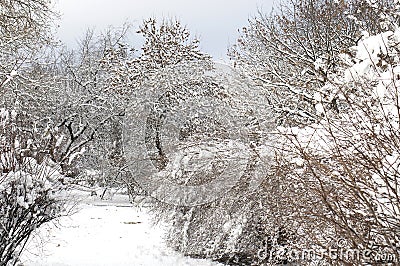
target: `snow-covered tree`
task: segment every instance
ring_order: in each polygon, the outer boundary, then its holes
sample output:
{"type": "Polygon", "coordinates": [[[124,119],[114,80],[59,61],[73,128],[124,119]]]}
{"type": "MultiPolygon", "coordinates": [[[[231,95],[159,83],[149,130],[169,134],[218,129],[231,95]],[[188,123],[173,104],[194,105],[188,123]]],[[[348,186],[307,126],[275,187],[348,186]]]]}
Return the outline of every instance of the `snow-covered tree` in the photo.
{"type": "Polygon", "coordinates": [[[5,91],[9,90],[11,85],[10,82],[18,77],[24,79],[23,74],[18,72],[25,64],[33,61],[37,55],[36,52],[52,41],[50,31],[51,22],[55,15],[51,9],[51,1],[44,0],[32,1],[22,0],[20,1],[6,0],[0,3],[0,56],[0,89],[3,96],[5,91]]]}
{"type": "MultiPolygon", "coordinates": [[[[229,54],[238,69],[242,70],[244,74],[251,77],[254,82],[254,86],[259,86],[268,97],[268,103],[275,108],[278,125],[305,123],[318,121],[320,114],[314,98],[314,93],[319,91],[338,69],[339,55],[349,47],[355,45],[362,36],[362,30],[374,33],[381,27],[378,22],[379,14],[378,9],[383,9],[387,4],[386,2],[376,3],[378,7],[374,9],[367,4],[370,1],[302,0],[291,0],[278,3],[278,7],[269,14],[264,14],[260,11],[258,15],[249,20],[249,25],[241,29],[241,35],[236,44],[230,48],[229,54]]],[[[324,106],[334,111],[339,111],[336,98],[324,97],[323,102],[324,106]]]]}
{"type": "Polygon", "coordinates": [[[55,90],[53,97],[60,99],[55,106],[58,119],[56,125],[63,130],[64,142],[68,145],[58,159],[61,163],[71,170],[78,164],[84,168],[91,168],[98,165],[104,170],[111,167],[112,153],[121,153],[121,144],[122,132],[115,132],[121,126],[121,117],[124,111],[123,102],[113,89],[108,79],[110,70],[104,62],[113,53],[120,50],[129,27],[124,26],[119,29],[111,28],[97,36],[93,31],[89,30],[81,41],[77,49],[70,51],[63,50],[61,58],[57,63],[59,70],[56,74],[59,78],[60,90],[55,90]],[[69,160],[73,154],[83,157],[79,160],[69,160]]]}
{"type": "MultiPolygon", "coordinates": [[[[117,53],[113,53],[103,62],[111,69],[109,77],[110,90],[116,92],[124,98],[126,111],[125,122],[126,132],[124,141],[127,155],[126,159],[129,164],[136,161],[139,165],[131,171],[134,175],[142,176],[142,171],[147,171],[145,163],[149,162],[148,158],[138,158],[150,154],[152,164],[159,170],[166,166],[166,151],[162,142],[161,126],[165,117],[164,113],[171,113],[176,112],[180,104],[189,98],[189,93],[203,93],[211,88],[211,81],[203,74],[212,69],[212,63],[209,56],[199,51],[198,40],[192,39],[187,29],[177,21],[171,20],[164,20],[158,24],[154,18],[144,21],[138,32],[144,37],[145,41],[141,49],[141,53],[136,56],[123,58],[117,53]],[[146,133],[141,130],[146,127],[146,133]]],[[[136,183],[135,178],[131,179],[132,186],[136,183]]]]}

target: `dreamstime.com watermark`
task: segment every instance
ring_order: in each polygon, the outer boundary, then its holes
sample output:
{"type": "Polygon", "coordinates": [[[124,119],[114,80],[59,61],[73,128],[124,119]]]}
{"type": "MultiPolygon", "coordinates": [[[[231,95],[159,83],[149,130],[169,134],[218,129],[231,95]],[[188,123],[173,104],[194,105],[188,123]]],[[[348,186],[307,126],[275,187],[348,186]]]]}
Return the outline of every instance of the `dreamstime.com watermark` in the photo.
{"type": "Polygon", "coordinates": [[[365,248],[357,249],[359,248],[349,248],[345,239],[339,239],[334,247],[322,248],[302,249],[290,248],[282,246],[278,247],[264,247],[259,250],[257,254],[260,260],[297,262],[302,261],[316,262],[317,261],[335,261],[352,262],[377,263],[385,263],[383,264],[391,263],[396,264],[400,262],[398,254],[391,253],[380,250],[365,248]]]}

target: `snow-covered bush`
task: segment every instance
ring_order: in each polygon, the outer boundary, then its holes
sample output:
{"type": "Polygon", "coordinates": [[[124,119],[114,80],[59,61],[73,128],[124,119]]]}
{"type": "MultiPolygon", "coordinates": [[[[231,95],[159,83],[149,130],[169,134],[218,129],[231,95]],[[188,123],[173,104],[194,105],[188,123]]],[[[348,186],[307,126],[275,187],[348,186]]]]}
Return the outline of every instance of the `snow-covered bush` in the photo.
{"type": "Polygon", "coordinates": [[[42,135],[33,128],[29,128],[27,117],[19,114],[14,110],[0,109],[0,130],[1,134],[0,145],[0,265],[13,265],[17,262],[18,256],[30,236],[39,226],[56,218],[64,213],[65,203],[60,194],[65,188],[63,183],[64,177],[59,173],[60,167],[50,159],[47,142],[46,133],[42,135]]]}
{"type": "MultiPolygon", "coordinates": [[[[399,97],[399,56],[400,52],[399,41],[400,33],[397,26],[391,31],[387,31],[380,34],[365,37],[354,47],[352,56],[344,56],[345,63],[349,63],[342,73],[323,89],[334,90],[345,107],[345,112],[334,116],[324,111],[325,117],[320,123],[301,128],[280,129],[282,134],[291,142],[292,153],[287,152],[285,157],[298,163],[297,169],[288,173],[314,195],[316,201],[308,206],[305,213],[314,218],[309,220],[324,226],[325,230],[317,234],[311,232],[308,236],[311,242],[326,245],[331,241],[339,238],[346,239],[349,248],[370,249],[376,254],[394,254],[397,258],[400,242],[399,225],[400,203],[398,199],[400,178],[399,165],[400,138],[399,131],[400,112],[399,97]]],[[[289,143],[285,143],[286,149],[289,143]]]]}
{"type": "Polygon", "coordinates": [[[174,212],[164,214],[173,221],[173,228],[168,238],[170,244],[186,255],[201,258],[209,258],[230,265],[263,265],[268,262],[272,264],[285,261],[281,259],[271,260],[263,254],[271,251],[273,246],[288,246],[294,238],[292,229],[298,226],[293,218],[298,210],[289,208],[292,201],[302,196],[291,197],[297,190],[288,179],[285,179],[283,173],[288,170],[275,166],[272,147],[258,146],[255,152],[259,156],[251,157],[244,173],[231,189],[226,188],[223,195],[212,202],[198,206],[176,207],[174,212]]]}
{"type": "Polygon", "coordinates": [[[6,151],[2,150],[0,154],[2,162],[6,161],[11,162],[13,170],[6,172],[2,172],[0,176],[0,265],[14,265],[18,262],[18,257],[32,233],[40,226],[59,217],[65,213],[65,201],[60,193],[64,190],[64,186],[60,181],[61,176],[56,169],[54,169],[45,162],[39,165],[35,159],[26,157],[20,162],[11,151],[6,151]]]}
{"type": "Polygon", "coordinates": [[[398,221],[400,206],[399,197],[399,156],[400,144],[399,126],[400,116],[399,93],[399,54],[398,4],[393,9],[382,12],[387,30],[370,36],[366,31],[363,38],[345,54],[341,55],[339,71],[315,95],[316,101],[320,106],[321,120],[305,127],[283,127],[276,129],[283,138],[277,141],[277,167],[281,169],[277,174],[286,183],[290,183],[297,188],[289,195],[293,200],[281,205],[282,210],[299,210],[291,213],[291,219],[299,225],[293,228],[296,236],[286,249],[304,250],[313,248],[315,250],[338,248],[347,251],[369,252],[367,256],[361,257],[353,256],[323,257],[329,263],[350,263],[355,266],[365,263],[394,263],[399,257],[400,234],[398,221]],[[325,98],[335,96],[342,108],[339,113],[333,113],[321,103],[325,98]]]}

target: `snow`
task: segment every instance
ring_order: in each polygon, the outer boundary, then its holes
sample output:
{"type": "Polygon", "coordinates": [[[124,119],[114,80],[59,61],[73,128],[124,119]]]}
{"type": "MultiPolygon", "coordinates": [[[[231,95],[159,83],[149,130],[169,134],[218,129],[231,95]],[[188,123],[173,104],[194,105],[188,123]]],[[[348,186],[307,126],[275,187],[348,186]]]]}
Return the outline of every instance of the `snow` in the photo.
{"type": "Polygon", "coordinates": [[[30,240],[21,260],[24,266],[57,266],[78,265],[82,266],[97,265],[117,266],[124,265],[147,266],[189,266],[193,265],[200,266],[206,266],[221,265],[210,261],[188,258],[166,247],[162,237],[166,229],[165,225],[151,225],[151,216],[145,208],[135,207],[129,203],[127,197],[117,194],[113,201],[102,201],[93,197],[88,197],[78,205],[78,211],[69,217],[63,217],[56,223],[51,224],[43,228],[30,240]]]}
{"type": "Polygon", "coordinates": [[[59,147],[61,145],[64,138],[64,135],[60,135],[57,139],[55,146],[55,147],[59,147]]]}
{"type": "Polygon", "coordinates": [[[12,70],[9,76],[12,77],[14,77],[18,75],[18,72],[16,70],[12,70]]]}
{"type": "Polygon", "coordinates": [[[322,104],[320,103],[319,103],[315,105],[315,109],[318,115],[323,114],[324,112],[324,108],[322,104]]]}
{"type": "Polygon", "coordinates": [[[11,117],[14,121],[15,120],[18,114],[17,113],[15,110],[11,110],[11,117]]]}
{"type": "Polygon", "coordinates": [[[345,78],[347,81],[351,81],[356,78],[363,76],[372,75],[372,76],[376,75],[376,66],[381,59],[381,55],[389,55],[388,47],[390,46],[390,39],[396,38],[400,32],[387,31],[376,35],[370,36],[366,33],[363,33],[364,37],[357,45],[351,49],[356,52],[355,59],[357,63],[350,68],[346,71],[345,78]]]}
{"type": "Polygon", "coordinates": [[[12,70],[9,75],[6,76],[6,80],[3,82],[2,86],[4,86],[10,82],[12,80],[13,80],[14,77],[18,75],[18,72],[16,70],[12,70]]]}
{"type": "Polygon", "coordinates": [[[5,121],[2,122],[6,122],[9,118],[9,114],[8,110],[7,110],[4,108],[0,108],[0,118],[5,121]]]}
{"type": "Polygon", "coordinates": [[[83,147],[77,152],[76,152],[71,155],[70,155],[69,159],[68,164],[71,164],[74,159],[79,156],[83,155],[86,150],[86,149],[87,148],[83,147]]]}
{"type": "MultiPolygon", "coordinates": [[[[247,222],[247,219],[241,216],[237,219],[237,223],[234,227],[231,222],[230,226],[229,224],[230,228],[225,228],[225,230],[229,232],[229,234],[227,242],[227,250],[234,251],[239,238],[241,236],[243,229],[243,228],[247,222]]],[[[228,226],[229,225],[225,226],[228,227],[228,226]]]]}
{"type": "Polygon", "coordinates": [[[315,92],[314,95],[314,100],[318,102],[321,102],[322,100],[322,96],[320,92],[315,92]]]}
{"type": "Polygon", "coordinates": [[[318,71],[318,70],[322,69],[320,70],[326,70],[326,65],[323,59],[322,58],[318,58],[314,63],[314,69],[318,71]]]}

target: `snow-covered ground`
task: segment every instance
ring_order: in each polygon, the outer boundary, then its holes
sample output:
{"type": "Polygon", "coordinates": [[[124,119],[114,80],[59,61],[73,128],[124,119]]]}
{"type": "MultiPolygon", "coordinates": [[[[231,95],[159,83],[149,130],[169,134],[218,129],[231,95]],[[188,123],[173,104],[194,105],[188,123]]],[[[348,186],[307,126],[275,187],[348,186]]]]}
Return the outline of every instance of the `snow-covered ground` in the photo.
{"type": "Polygon", "coordinates": [[[174,266],[187,265],[206,266],[221,265],[210,261],[187,258],[167,248],[162,238],[165,227],[152,225],[150,221],[150,215],[145,209],[132,206],[125,197],[117,196],[111,201],[103,201],[90,197],[82,201],[76,208],[76,213],[69,217],[63,217],[56,223],[41,228],[29,242],[27,248],[22,255],[22,262],[24,266],[62,266],[71,265],[76,266],[97,265],[117,266],[121,265],[148,266],[174,266]]]}

